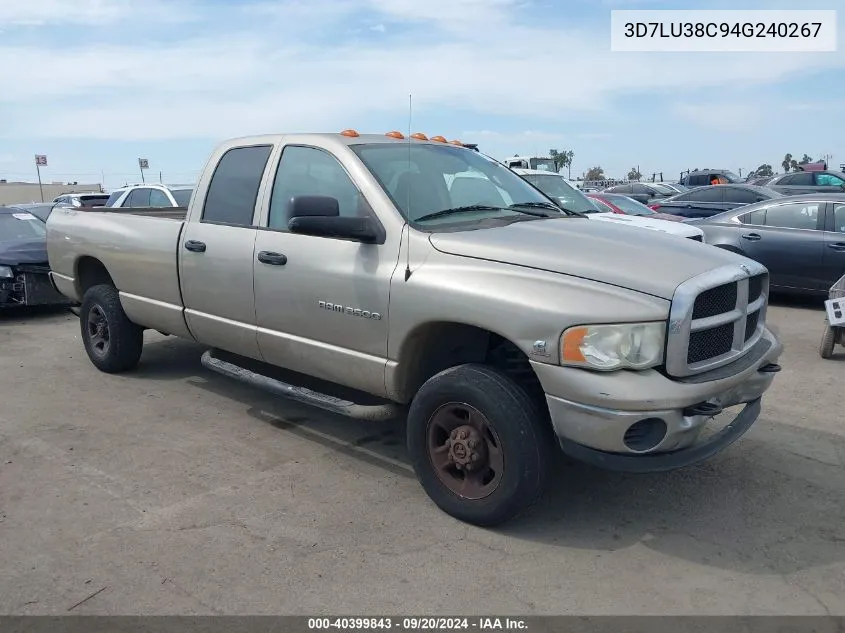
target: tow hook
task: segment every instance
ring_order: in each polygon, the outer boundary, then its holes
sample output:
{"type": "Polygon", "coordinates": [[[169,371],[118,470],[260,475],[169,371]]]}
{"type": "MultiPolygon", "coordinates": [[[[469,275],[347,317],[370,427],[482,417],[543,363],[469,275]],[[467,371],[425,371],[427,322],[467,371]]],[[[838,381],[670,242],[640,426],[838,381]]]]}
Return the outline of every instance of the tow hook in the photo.
{"type": "Polygon", "coordinates": [[[764,373],[776,373],[781,371],[782,367],[775,363],[770,363],[763,366],[758,369],[759,372],[764,373]]]}
{"type": "Polygon", "coordinates": [[[702,402],[683,409],[682,413],[685,417],[702,416],[714,417],[723,411],[723,406],[709,402],[702,402]]]}

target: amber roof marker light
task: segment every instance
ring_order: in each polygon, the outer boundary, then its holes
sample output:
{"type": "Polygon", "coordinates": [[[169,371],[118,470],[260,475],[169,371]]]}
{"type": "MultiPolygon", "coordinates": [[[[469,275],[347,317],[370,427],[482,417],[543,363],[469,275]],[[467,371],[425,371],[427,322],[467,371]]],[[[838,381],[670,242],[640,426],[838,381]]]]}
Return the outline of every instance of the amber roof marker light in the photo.
{"type": "Polygon", "coordinates": [[[415,134],[411,134],[410,138],[423,141],[427,141],[429,140],[427,136],[425,134],[421,133],[413,133],[415,134]]]}
{"type": "Polygon", "coordinates": [[[400,140],[405,138],[403,134],[401,132],[397,131],[392,131],[385,134],[385,136],[392,138],[399,139],[401,139],[400,140]]]}
{"type": "Polygon", "coordinates": [[[358,132],[356,130],[352,129],[346,129],[341,132],[341,135],[354,138],[360,136],[358,132]]]}
{"type": "Polygon", "coordinates": [[[446,143],[447,143],[447,141],[445,137],[439,135],[437,136],[432,136],[430,140],[435,142],[446,143]]]}

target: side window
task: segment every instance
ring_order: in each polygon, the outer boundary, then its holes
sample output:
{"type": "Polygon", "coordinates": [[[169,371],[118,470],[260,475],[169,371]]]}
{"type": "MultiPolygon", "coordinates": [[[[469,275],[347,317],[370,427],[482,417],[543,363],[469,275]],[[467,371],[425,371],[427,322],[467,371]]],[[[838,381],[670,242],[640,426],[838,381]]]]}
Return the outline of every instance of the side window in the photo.
{"type": "Polygon", "coordinates": [[[219,223],[251,227],[258,193],[266,164],[272,149],[271,145],[256,146],[232,148],[222,156],[210,181],[202,213],[202,222],[219,223]]]}
{"type": "Polygon", "coordinates": [[[288,204],[293,197],[305,195],[329,196],[338,200],[340,216],[357,217],[362,206],[362,196],[338,160],[328,152],[311,147],[297,146],[288,146],[283,151],[276,173],[270,205],[268,227],[276,229],[286,230],[288,223],[288,204]]]}
{"type": "Polygon", "coordinates": [[[766,217],[766,209],[762,208],[745,214],[738,217],[741,223],[744,224],[758,226],[764,226],[766,217]]]}
{"type": "Polygon", "coordinates": [[[139,188],[134,190],[133,190],[123,205],[125,207],[139,208],[140,207],[150,207],[150,189],[146,188],[139,188]]]}
{"type": "Polygon", "coordinates": [[[644,185],[640,184],[629,185],[631,188],[631,193],[643,195],[653,195],[654,193],[650,188],[644,185]]]}
{"type": "Polygon", "coordinates": [[[173,205],[167,195],[161,191],[156,189],[151,189],[149,199],[149,206],[154,207],[170,207],[173,205]]]}
{"type": "Polygon", "coordinates": [[[121,190],[111,193],[107,201],[106,202],[105,206],[109,207],[113,207],[124,192],[121,190]]]}
{"type": "Polygon", "coordinates": [[[722,202],[724,199],[724,187],[720,185],[701,189],[693,192],[691,199],[700,202],[722,202]]]}
{"type": "Polygon", "coordinates": [[[751,190],[743,189],[732,187],[725,187],[725,200],[732,203],[750,204],[758,201],[757,198],[757,194],[751,190]]]}
{"type": "Polygon", "coordinates": [[[786,176],[777,183],[779,185],[806,186],[811,186],[813,183],[813,174],[810,172],[801,172],[786,176]]]}
{"type": "Polygon", "coordinates": [[[818,225],[818,219],[819,203],[816,202],[812,203],[793,203],[780,205],[769,207],[766,214],[766,226],[781,228],[806,229],[816,229],[818,225]]]}
{"type": "Polygon", "coordinates": [[[834,206],[833,216],[834,218],[834,230],[841,233],[845,233],[845,203],[835,203],[834,206]]]}
{"type": "Polygon", "coordinates": [[[691,186],[701,186],[708,185],[709,181],[708,176],[699,174],[697,175],[690,175],[688,178],[688,184],[691,186]]]}
{"type": "Polygon", "coordinates": [[[836,176],[832,174],[822,173],[815,174],[816,184],[820,186],[841,186],[845,185],[845,180],[836,176]]]}

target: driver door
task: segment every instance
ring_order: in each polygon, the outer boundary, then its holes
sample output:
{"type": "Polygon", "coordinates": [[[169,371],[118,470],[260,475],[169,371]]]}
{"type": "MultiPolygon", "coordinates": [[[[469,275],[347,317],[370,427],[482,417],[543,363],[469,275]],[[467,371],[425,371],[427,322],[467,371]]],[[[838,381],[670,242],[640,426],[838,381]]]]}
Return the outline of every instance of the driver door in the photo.
{"type": "Polygon", "coordinates": [[[271,196],[262,221],[263,229],[257,232],[253,268],[259,351],[265,361],[291,370],[377,394],[384,394],[388,336],[388,316],[390,281],[397,266],[399,249],[398,236],[391,240],[385,236],[381,243],[361,243],[350,240],[295,234],[288,231],[288,211],[290,198],[309,195],[330,196],[338,200],[341,216],[369,215],[374,222],[379,223],[358,187],[335,156],[317,147],[289,145],[283,149],[276,171],[271,196]]]}

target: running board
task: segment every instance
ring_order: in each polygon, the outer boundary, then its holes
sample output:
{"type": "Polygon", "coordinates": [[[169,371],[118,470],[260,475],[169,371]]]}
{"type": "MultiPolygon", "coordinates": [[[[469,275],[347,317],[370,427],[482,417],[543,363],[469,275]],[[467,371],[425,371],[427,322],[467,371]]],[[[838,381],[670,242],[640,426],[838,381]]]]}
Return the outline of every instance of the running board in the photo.
{"type": "Polygon", "coordinates": [[[368,421],[383,421],[397,417],[401,410],[399,405],[389,403],[377,405],[363,405],[294,385],[257,373],[234,364],[214,357],[211,350],[203,353],[201,360],[203,366],[212,371],[277,395],[348,417],[368,421]]]}

